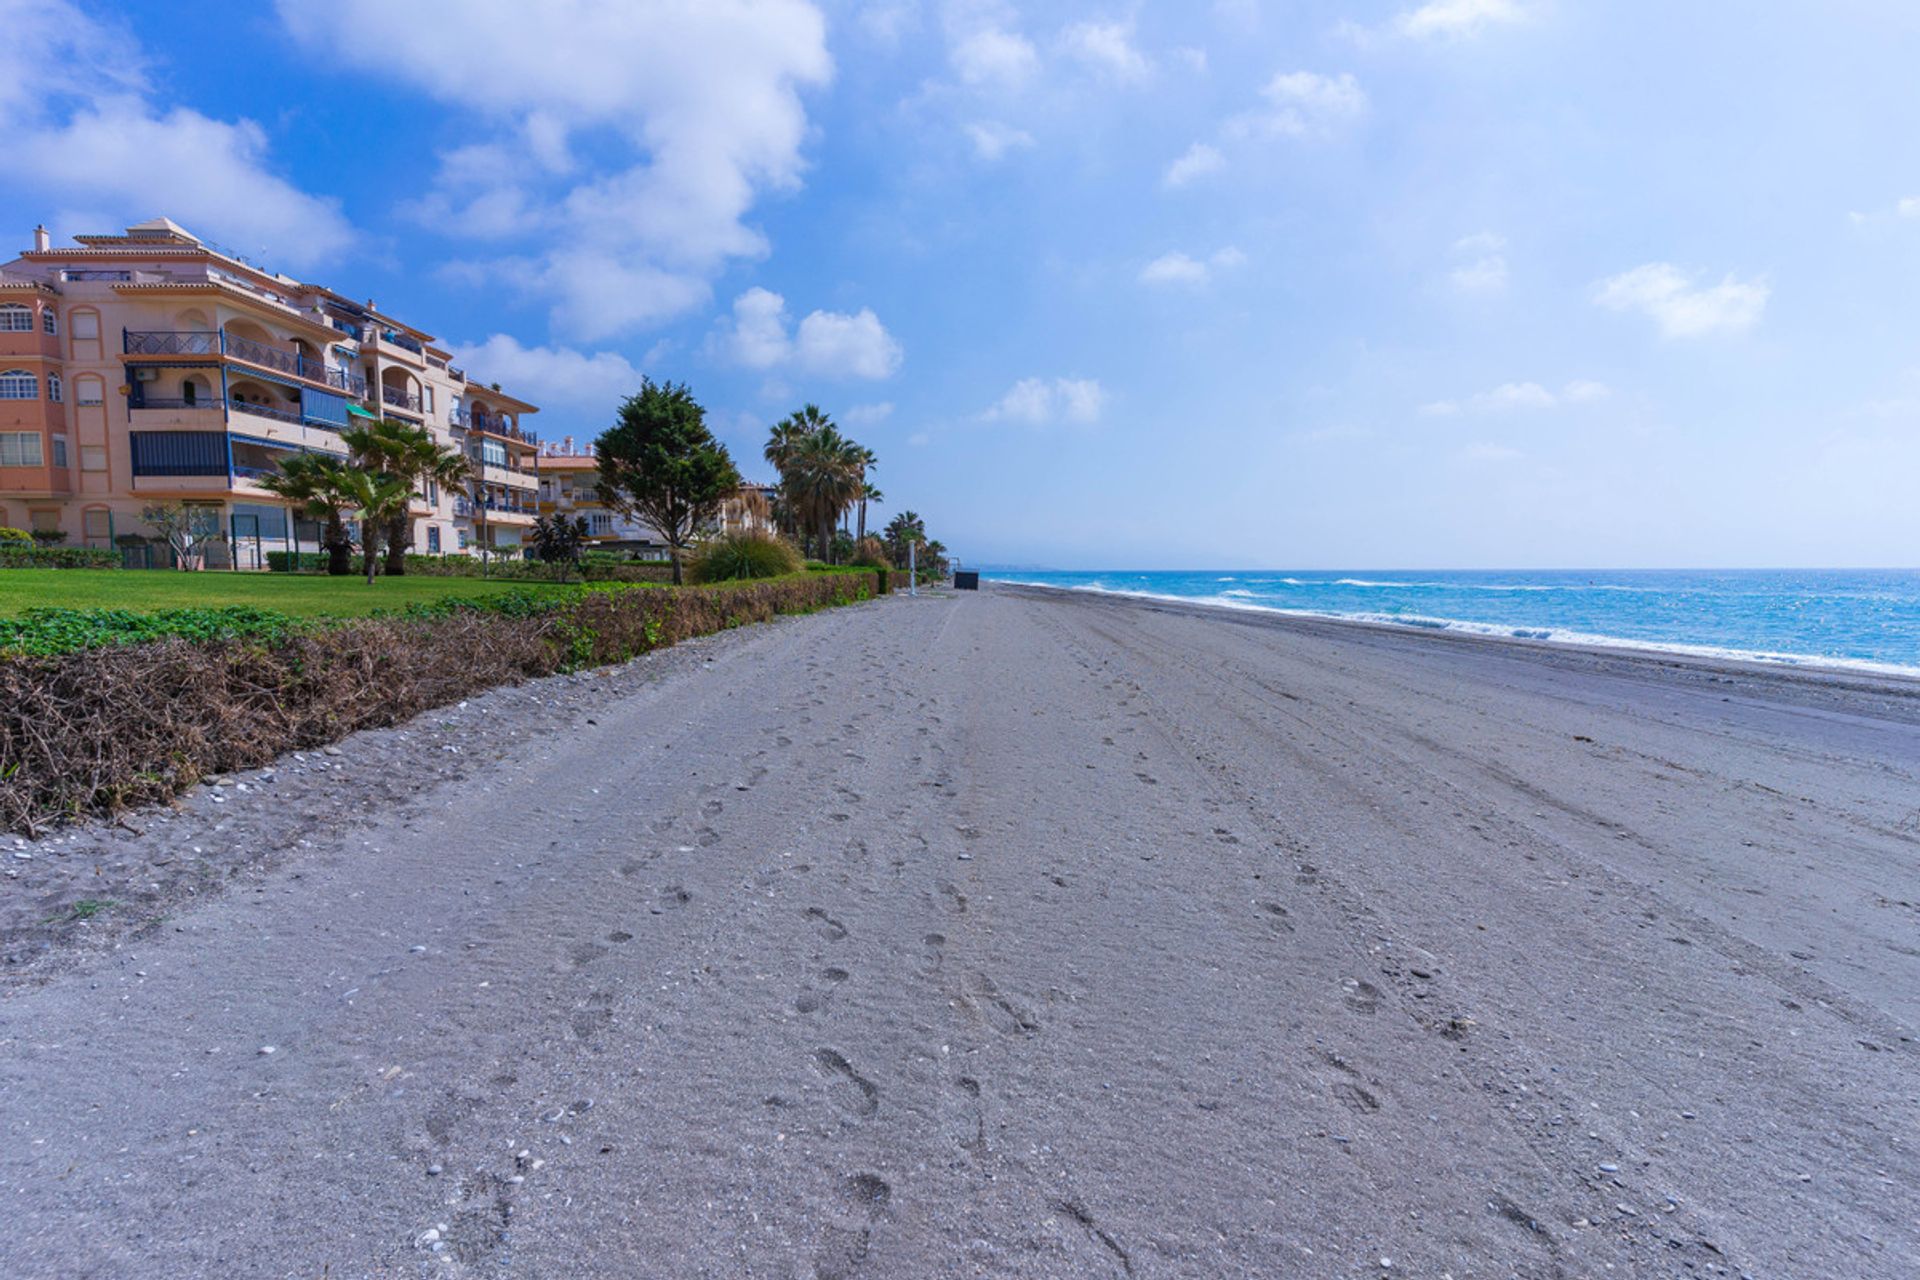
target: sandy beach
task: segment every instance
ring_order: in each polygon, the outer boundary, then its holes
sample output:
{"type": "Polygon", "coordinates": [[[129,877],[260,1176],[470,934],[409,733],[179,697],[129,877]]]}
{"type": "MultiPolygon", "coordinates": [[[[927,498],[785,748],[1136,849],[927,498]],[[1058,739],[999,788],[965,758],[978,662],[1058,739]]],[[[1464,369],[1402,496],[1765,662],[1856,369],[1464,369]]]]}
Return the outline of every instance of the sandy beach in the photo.
{"type": "Polygon", "coordinates": [[[507,689],[191,797],[178,813],[77,830],[27,847],[0,888],[7,984],[0,996],[0,1270],[10,1277],[384,1276],[675,1277],[1913,1277],[1920,1260],[1920,683],[1428,634],[1036,589],[884,600],[708,638],[625,668],[507,689]],[[45,915],[86,886],[123,907],[54,928],[45,915]]]}

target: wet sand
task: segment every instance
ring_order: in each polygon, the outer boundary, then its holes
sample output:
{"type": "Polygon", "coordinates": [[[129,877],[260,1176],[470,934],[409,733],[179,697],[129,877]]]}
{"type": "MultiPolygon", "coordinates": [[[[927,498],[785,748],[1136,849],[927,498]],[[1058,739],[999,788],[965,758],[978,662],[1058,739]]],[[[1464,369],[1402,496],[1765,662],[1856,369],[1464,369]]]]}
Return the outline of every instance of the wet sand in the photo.
{"type": "MultiPolygon", "coordinates": [[[[897,598],[719,637],[653,668],[501,691],[398,735],[365,735],[321,770],[190,802],[159,843],[231,850],[232,882],[15,984],[0,1001],[0,1266],[12,1276],[1622,1276],[1907,1277],[1919,1259],[1920,686],[1435,635],[999,587],[976,595],[897,598]]],[[[147,835],[85,831],[40,856],[136,879],[147,835]]]]}

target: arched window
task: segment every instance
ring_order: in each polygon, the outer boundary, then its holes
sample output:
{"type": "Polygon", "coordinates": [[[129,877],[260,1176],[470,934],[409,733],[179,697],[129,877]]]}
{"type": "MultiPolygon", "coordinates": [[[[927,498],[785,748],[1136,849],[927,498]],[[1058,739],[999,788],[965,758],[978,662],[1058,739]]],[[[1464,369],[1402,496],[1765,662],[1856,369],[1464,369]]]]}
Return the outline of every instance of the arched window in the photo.
{"type": "Polygon", "coordinates": [[[21,304],[0,304],[0,332],[31,332],[33,325],[31,308],[21,304]]]}
{"type": "Polygon", "coordinates": [[[61,376],[57,373],[49,372],[48,377],[48,392],[47,397],[50,402],[58,403],[63,401],[63,389],[61,376]]]}
{"type": "Polygon", "coordinates": [[[42,318],[43,332],[48,335],[57,336],[59,330],[56,312],[50,305],[43,309],[42,318]]]}
{"type": "Polygon", "coordinates": [[[0,373],[0,400],[33,400],[38,398],[38,380],[32,372],[22,369],[11,369],[0,373]]]}

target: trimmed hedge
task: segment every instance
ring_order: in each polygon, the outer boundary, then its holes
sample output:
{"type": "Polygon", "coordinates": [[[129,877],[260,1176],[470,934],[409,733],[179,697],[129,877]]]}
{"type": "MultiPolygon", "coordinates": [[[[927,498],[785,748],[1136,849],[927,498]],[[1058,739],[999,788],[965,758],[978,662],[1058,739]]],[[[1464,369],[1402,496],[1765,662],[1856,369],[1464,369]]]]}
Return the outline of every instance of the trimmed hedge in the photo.
{"type": "Polygon", "coordinates": [[[117,569],[122,567],[122,555],[118,551],[102,548],[53,546],[7,541],[0,543],[0,569],[20,568],[87,569],[117,569]]]}
{"type": "MultiPolygon", "coordinates": [[[[671,581],[671,564],[596,557],[588,554],[570,574],[573,578],[590,582],[666,583],[671,581]]],[[[439,556],[408,554],[405,559],[407,574],[426,577],[482,577],[482,564],[477,556],[455,555],[439,556]]],[[[495,579],[552,581],[556,575],[552,566],[540,562],[495,555],[487,566],[484,576],[495,579]]],[[[278,550],[265,555],[270,572],[324,573],[328,558],[321,553],[293,553],[278,550]]]]}
{"type": "Polygon", "coordinates": [[[183,610],[144,616],[102,611],[35,611],[59,617],[19,620],[49,647],[58,636],[84,645],[53,656],[17,650],[0,656],[0,827],[31,833],[60,818],[167,801],[208,774],[262,765],[286,751],[320,747],[358,729],[390,725],[496,685],[629,658],[697,635],[871,598],[877,585],[871,572],[833,572],[704,587],[593,585],[566,594],[518,592],[414,606],[403,613],[353,620],[295,619],[264,610],[183,610]]]}

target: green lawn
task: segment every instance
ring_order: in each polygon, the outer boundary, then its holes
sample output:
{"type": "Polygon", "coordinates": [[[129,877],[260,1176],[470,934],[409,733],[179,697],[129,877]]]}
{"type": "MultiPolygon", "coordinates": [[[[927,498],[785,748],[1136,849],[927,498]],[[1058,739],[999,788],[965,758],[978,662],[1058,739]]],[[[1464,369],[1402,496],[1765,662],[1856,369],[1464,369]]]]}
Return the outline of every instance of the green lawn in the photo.
{"type": "Polygon", "coordinates": [[[379,579],[370,587],[362,577],[329,578],[323,575],[292,575],[211,571],[192,573],[163,570],[78,570],[0,569],[0,617],[16,615],[32,607],[114,608],[138,611],[188,607],[242,604],[304,616],[349,616],[453,597],[472,597],[520,587],[542,590],[556,589],[537,581],[490,581],[474,578],[408,576],[379,579]]]}

